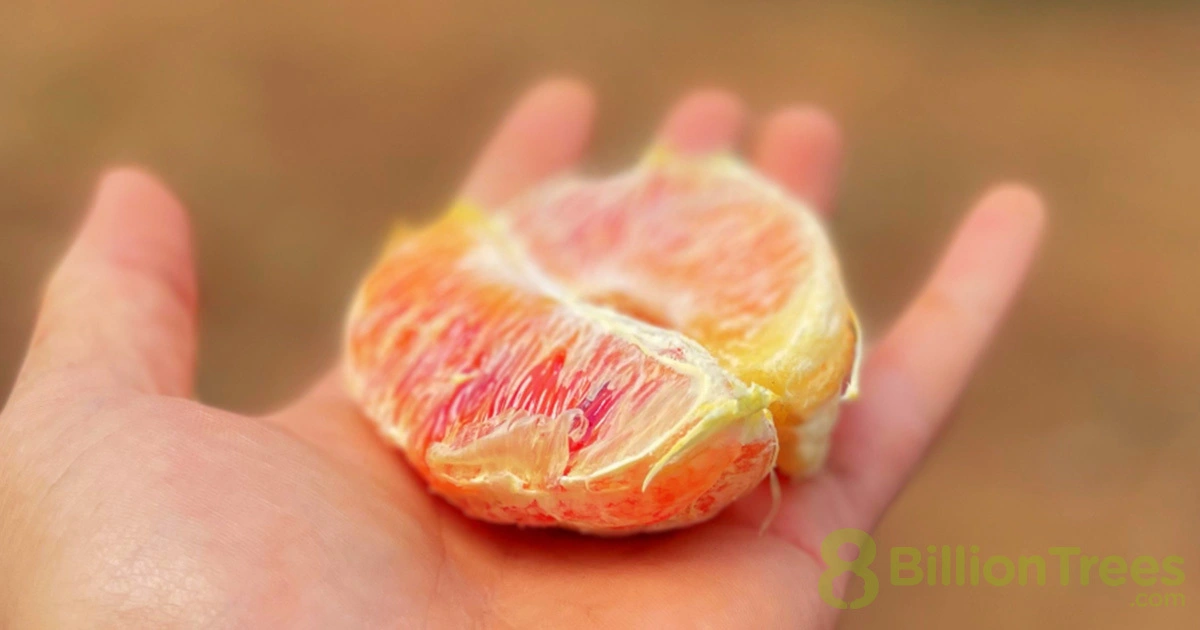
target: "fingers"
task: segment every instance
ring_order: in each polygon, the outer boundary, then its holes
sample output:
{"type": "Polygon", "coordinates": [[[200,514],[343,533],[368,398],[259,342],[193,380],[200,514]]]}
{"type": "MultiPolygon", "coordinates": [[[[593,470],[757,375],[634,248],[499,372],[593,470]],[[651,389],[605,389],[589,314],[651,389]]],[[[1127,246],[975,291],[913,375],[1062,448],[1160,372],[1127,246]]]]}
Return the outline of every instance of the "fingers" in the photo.
{"type": "MultiPolygon", "coordinates": [[[[771,116],[764,125],[753,156],[758,168],[795,194],[814,205],[815,209],[827,214],[834,196],[841,159],[842,141],[838,127],[831,117],[816,108],[792,107],[771,116]]],[[[730,150],[736,145],[744,127],[746,118],[746,108],[735,95],[725,91],[709,89],[695,92],[682,99],[667,116],[658,133],[659,143],[680,153],[693,154],[730,150]]]]}
{"type": "MultiPolygon", "coordinates": [[[[586,87],[567,81],[550,81],[535,88],[512,109],[480,157],[464,188],[464,196],[486,206],[503,203],[524,189],[561,170],[573,166],[586,148],[594,115],[592,99],[586,87]]],[[[372,471],[394,466],[394,460],[381,456],[377,460],[360,456],[362,444],[377,441],[372,429],[343,391],[340,377],[335,372],[290,407],[268,418],[341,458],[372,471]]],[[[685,97],[668,113],[658,131],[658,142],[671,150],[691,154],[731,150],[736,144],[745,124],[745,108],[733,94],[717,90],[700,90],[685,97]]],[[[817,190],[817,164],[836,161],[836,157],[808,156],[799,161],[794,154],[810,151],[836,153],[838,142],[835,128],[830,135],[820,124],[824,120],[809,116],[802,119],[799,132],[772,146],[773,164],[783,173],[796,164],[808,164],[800,174],[788,172],[786,182],[799,182],[802,190],[817,190]]],[[[792,127],[784,123],[785,133],[792,127]]]]}
{"type": "Polygon", "coordinates": [[[812,205],[823,214],[830,213],[842,160],[842,139],[836,122],[826,112],[810,107],[791,107],[772,115],[764,124],[754,151],[754,160],[760,170],[812,205]]]}
{"type": "Polygon", "coordinates": [[[873,522],[897,493],[941,427],[1020,286],[1036,249],[1043,222],[1043,204],[1033,192],[1020,186],[1002,186],[987,194],[965,220],[930,280],[880,345],[871,353],[864,368],[862,399],[849,408],[836,434],[829,467],[864,520],[873,522]]]}
{"type": "Polygon", "coordinates": [[[186,395],[191,392],[195,351],[195,313],[197,296],[187,215],[179,202],[153,177],[131,168],[111,172],[101,180],[82,230],[48,284],[28,356],[22,372],[21,383],[56,370],[78,370],[106,385],[172,395],[186,395]]]}
{"type": "Polygon", "coordinates": [[[582,155],[589,141],[594,113],[593,97],[587,86],[571,80],[551,80],[538,85],[520,100],[507,115],[477,161],[463,189],[463,195],[474,202],[487,206],[503,203],[523,190],[558,171],[571,167],[582,155]]]}
{"type": "Polygon", "coordinates": [[[729,150],[737,143],[745,122],[745,107],[737,97],[727,91],[708,89],[694,92],[680,100],[667,115],[657,134],[658,142],[667,148],[685,154],[698,154],[729,150]]]}

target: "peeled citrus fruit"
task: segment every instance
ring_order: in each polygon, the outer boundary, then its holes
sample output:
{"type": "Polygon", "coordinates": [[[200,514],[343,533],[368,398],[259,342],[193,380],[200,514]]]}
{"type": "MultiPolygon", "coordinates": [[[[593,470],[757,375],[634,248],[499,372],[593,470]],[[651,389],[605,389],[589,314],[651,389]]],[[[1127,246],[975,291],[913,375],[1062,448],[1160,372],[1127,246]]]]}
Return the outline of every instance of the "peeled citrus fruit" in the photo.
{"type": "Polygon", "coordinates": [[[495,522],[564,527],[600,534],[669,529],[705,520],[760,483],[776,464],[789,474],[815,471],[824,457],[839,401],[852,392],[861,336],[841,284],[836,258],[818,220],[806,207],[730,157],[683,158],[659,151],[626,174],[607,179],[552,182],[502,208],[479,209],[463,202],[427,228],[399,231],[360,288],[348,320],[347,359],[351,391],[388,440],[397,445],[433,490],[472,516],[495,522]]]}

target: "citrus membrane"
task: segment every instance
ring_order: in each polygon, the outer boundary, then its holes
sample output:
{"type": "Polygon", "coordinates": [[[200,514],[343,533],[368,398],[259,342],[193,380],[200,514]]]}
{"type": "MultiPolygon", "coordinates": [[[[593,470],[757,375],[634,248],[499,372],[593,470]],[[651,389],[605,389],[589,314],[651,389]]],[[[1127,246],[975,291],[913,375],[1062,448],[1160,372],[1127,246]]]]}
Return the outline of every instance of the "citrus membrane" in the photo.
{"type": "Polygon", "coordinates": [[[704,521],[760,483],[778,463],[787,474],[812,473],[823,459],[839,400],[852,393],[861,340],[827,237],[815,216],[797,201],[729,157],[685,158],[658,151],[630,172],[607,179],[574,178],[546,184],[502,208],[484,209],[462,201],[429,227],[398,230],[358,291],[347,322],[346,358],[350,391],[387,440],[397,446],[431,489],[476,519],[531,526],[557,526],[604,535],[668,529],[704,521]]]}
{"type": "Polygon", "coordinates": [[[857,320],[845,294],[836,257],[817,214],[785,191],[727,154],[687,158],[656,149],[636,169],[609,179],[568,179],[536,190],[499,211],[539,266],[586,302],[609,306],[665,328],[680,331],[710,351],[721,365],[746,382],[762,385],[778,396],[771,410],[781,439],[780,470],[799,476],[815,472],[824,461],[839,401],[857,394],[857,364],[862,342],[857,320]]]}

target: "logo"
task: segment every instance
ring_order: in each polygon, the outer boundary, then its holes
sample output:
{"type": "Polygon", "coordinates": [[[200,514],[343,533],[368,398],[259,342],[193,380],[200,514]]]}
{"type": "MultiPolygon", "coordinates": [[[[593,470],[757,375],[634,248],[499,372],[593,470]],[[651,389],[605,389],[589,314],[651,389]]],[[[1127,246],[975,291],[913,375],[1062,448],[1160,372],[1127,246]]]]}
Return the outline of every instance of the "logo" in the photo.
{"type": "Polygon", "coordinates": [[[855,529],[840,529],[829,534],[822,543],[821,556],[827,567],[820,577],[819,584],[819,593],[823,600],[836,608],[843,609],[861,609],[875,600],[879,590],[879,581],[877,575],[869,568],[876,556],[876,544],[873,538],[864,531],[855,529]],[[834,591],[834,580],[846,573],[850,573],[862,579],[864,583],[864,592],[862,596],[850,602],[841,599],[834,591]],[[852,561],[843,560],[838,552],[844,544],[853,544],[858,550],[858,556],[852,561]]]}
{"type": "MultiPolygon", "coordinates": [[[[1117,587],[1128,584],[1144,588],[1181,586],[1184,582],[1183,558],[1179,556],[1156,557],[1143,555],[1128,559],[1117,555],[1099,556],[1085,555],[1080,547],[1050,547],[1047,554],[1023,554],[1016,558],[1001,554],[980,558],[978,545],[928,545],[924,554],[919,547],[892,547],[889,552],[888,583],[895,587],[927,586],[931,587],[976,586],[984,584],[998,588],[1011,585],[1043,587],[1047,585],[1047,568],[1057,570],[1057,586],[1092,586],[1117,587]]],[[[827,567],[819,578],[819,594],[826,603],[838,609],[858,609],[869,605],[879,594],[880,578],[871,567],[877,556],[876,542],[867,532],[856,529],[840,529],[829,534],[821,544],[821,557],[827,567]],[[836,592],[835,583],[849,581],[851,575],[862,581],[862,595],[848,602],[836,592]],[[844,560],[840,552],[848,544],[858,549],[854,560],[844,560]]],[[[1185,598],[1181,592],[1138,592],[1130,605],[1138,607],[1184,606],[1185,598]]]]}

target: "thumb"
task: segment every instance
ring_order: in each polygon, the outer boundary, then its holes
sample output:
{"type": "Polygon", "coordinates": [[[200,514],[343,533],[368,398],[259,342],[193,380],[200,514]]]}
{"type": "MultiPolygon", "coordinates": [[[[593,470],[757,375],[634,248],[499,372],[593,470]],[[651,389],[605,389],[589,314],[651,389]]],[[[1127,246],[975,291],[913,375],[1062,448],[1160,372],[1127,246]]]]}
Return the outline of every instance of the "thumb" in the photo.
{"type": "Polygon", "coordinates": [[[197,292],[186,211],[164,186],[146,173],[132,169],[117,169],[102,178],[81,231],[48,284],[31,345],[20,380],[29,381],[48,374],[70,372],[90,380],[92,384],[137,390],[142,392],[184,396],[191,392],[195,357],[195,317],[197,292]]]}

